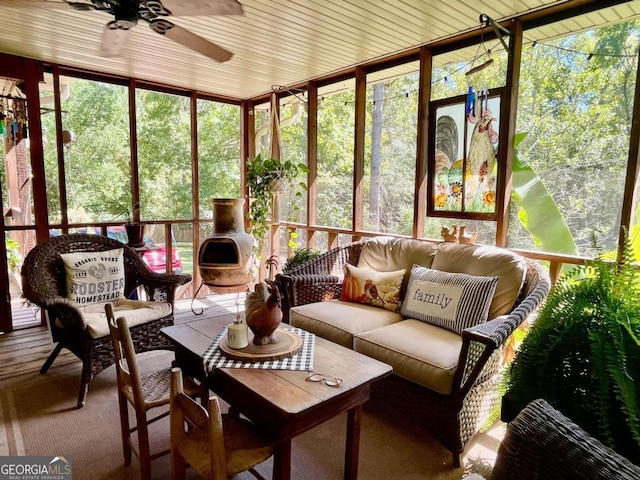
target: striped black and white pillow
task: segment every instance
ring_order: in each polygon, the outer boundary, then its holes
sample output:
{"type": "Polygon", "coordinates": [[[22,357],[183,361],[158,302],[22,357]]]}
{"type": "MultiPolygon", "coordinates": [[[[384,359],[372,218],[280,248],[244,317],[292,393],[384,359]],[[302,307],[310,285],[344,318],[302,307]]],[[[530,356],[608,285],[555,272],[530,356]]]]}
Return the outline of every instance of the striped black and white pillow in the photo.
{"type": "Polygon", "coordinates": [[[474,326],[487,320],[489,309],[498,281],[498,277],[473,276],[467,274],[442,272],[417,265],[413,265],[407,291],[402,304],[401,313],[404,317],[411,317],[461,334],[464,329],[474,326]]]}

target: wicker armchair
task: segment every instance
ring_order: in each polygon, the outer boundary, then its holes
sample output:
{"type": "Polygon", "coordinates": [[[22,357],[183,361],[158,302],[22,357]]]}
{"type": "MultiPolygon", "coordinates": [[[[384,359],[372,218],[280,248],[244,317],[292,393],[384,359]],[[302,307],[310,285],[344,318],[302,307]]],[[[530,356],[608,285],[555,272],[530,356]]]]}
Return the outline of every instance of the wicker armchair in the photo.
{"type": "MultiPolygon", "coordinates": [[[[527,274],[518,299],[510,313],[463,331],[462,344],[451,393],[446,396],[395,375],[383,379],[372,386],[372,397],[382,399],[385,403],[401,408],[404,416],[428,427],[444,446],[452,452],[454,465],[459,467],[461,454],[467,444],[498,405],[499,401],[498,389],[502,349],[507,339],[544,299],[550,288],[549,276],[537,262],[526,259],[527,274]]],[[[288,321],[289,307],[339,298],[341,292],[344,263],[357,264],[365,242],[355,242],[332,250],[298,267],[290,273],[278,275],[276,279],[282,293],[284,318],[288,321]]]]}
{"type": "Polygon", "coordinates": [[[594,438],[542,399],[538,399],[528,404],[508,426],[506,434],[500,446],[491,478],[493,480],[558,480],[562,479],[583,480],[604,480],[608,479],[633,480],[640,478],[640,468],[594,438]]]}
{"type": "Polygon", "coordinates": [[[42,308],[46,312],[53,341],[58,343],[41,368],[40,373],[45,374],[61,350],[66,348],[76,355],[83,363],[78,404],[79,409],[85,404],[89,383],[94,376],[115,362],[113,348],[107,329],[105,335],[95,338],[89,332],[82,311],[68,301],[65,269],[60,254],[67,253],[101,251],[124,248],[125,296],[129,297],[141,286],[149,299],[155,302],[166,302],[171,304],[171,314],[131,327],[131,334],[137,352],[161,349],[172,349],[170,342],[160,335],[159,329],[173,324],[173,306],[176,287],[191,281],[191,275],[160,274],[150,271],[135,250],[120,242],[101,235],[71,234],[52,238],[34,247],[26,257],[21,271],[24,298],[42,308]]]}

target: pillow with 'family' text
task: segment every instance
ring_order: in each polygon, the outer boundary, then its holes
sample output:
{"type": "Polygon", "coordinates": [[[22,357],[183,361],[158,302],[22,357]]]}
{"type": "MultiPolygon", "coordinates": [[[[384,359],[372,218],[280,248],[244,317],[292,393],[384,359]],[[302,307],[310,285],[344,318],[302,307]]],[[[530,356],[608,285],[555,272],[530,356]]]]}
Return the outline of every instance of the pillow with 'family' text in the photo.
{"type": "Polygon", "coordinates": [[[408,287],[401,309],[401,314],[405,317],[414,318],[461,334],[463,330],[486,321],[491,303],[498,281],[498,277],[473,276],[465,274],[444,272],[415,265],[412,268],[408,287]]]}
{"type": "Polygon", "coordinates": [[[345,264],[345,272],[340,299],[342,301],[361,303],[384,308],[397,313],[400,307],[399,293],[405,272],[405,269],[388,272],[382,272],[359,268],[349,264],[345,264]]]}
{"type": "Polygon", "coordinates": [[[123,255],[123,248],[97,252],[79,252],[60,254],[65,267],[67,292],[67,297],[75,306],[80,307],[95,303],[102,303],[115,300],[124,296],[125,277],[123,255]]]}

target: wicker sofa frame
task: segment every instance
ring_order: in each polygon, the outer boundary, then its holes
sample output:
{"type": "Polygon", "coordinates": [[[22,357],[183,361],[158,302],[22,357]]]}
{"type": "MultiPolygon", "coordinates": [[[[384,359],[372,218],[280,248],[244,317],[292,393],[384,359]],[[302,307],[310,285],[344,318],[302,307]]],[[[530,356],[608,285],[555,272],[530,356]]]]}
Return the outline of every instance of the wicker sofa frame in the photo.
{"type": "MultiPolygon", "coordinates": [[[[507,339],[544,299],[550,288],[549,276],[539,264],[526,258],[527,269],[526,278],[518,299],[509,314],[465,330],[462,335],[462,346],[451,393],[446,396],[395,375],[388,376],[372,386],[372,396],[398,408],[410,419],[426,426],[452,454],[454,466],[460,466],[461,454],[469,441],[497,407],[500,399],[498,386],[500,374],[502,348],[507,339]]],[[[285,322],[289,320],[289,308],[299,305],[329,300],[340,297],[345,262],[356,266],[365,241],[359,241],[333,249],[285,274],[277,275],[276,280],[282,293],[282,302],[285,322]]]]}
{"type": "MultiPolygon", "coordinates": [[[[62,349],[67,348],[80,359],[83,365],[77,405],[80,409],[85,403],[91,379],[104,369],[115,363],[112,343],[109,335],[92,339],[86,328],[81,311],[67,300],[65,269],[60,254],[73,252],[102,251],[118,248],[124,248],[125,294],[128,297],[141,286],[150,300],[174,304],[176,288],[190,281],[192,276],[185,274],[159,274],[149,270],[136,250],[120,242],[101,235],[71,234],[55,237],[35,246],[26,257],[21,270],[24,298],[46,311],[52,338],[56,345],[39,372],[45,374],[62,349]]],[[[136,352],[173,348],[171,343],[160,334],[160,328],[174,324],[173,313],[164,317],[130,328],[136,352]]]]}

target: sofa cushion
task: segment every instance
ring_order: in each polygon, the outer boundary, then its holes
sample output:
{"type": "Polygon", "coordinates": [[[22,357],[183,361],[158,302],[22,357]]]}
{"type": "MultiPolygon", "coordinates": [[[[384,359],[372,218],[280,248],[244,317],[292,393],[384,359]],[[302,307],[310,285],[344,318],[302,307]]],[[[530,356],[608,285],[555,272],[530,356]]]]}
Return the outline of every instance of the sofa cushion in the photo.
{"type": "Polygon", "coordinates": [[[392,271],[402,269],[406,270],[400,294],[400,300],[404,297],[409,278],[411,267],[415,264],[430,267],[439,244],[435,242],[404,238],[386,237],[374,237],[364,245],[356,267],[379,271],[392,271]]]}
{"type": "Polygon", "coordinates": [[[102,304],[124,296],[125,277],[123,257],[123,248],[117,249],[98,252],[77,252],[60,254],[65,268],[66,277],[67,297],[71,303],[78,307],[82,307],[91,304],[102,304]]]}
{"type": "MultiPolygon", "coordinates": [[[[122,298],[112,302],[115,317],[126,317],[130,328],[142,324],[168,316],[172,313],[172,308],[170,303],[149,301],[131,300],[122,298]]],[[[86,325],[87,331],[92,338],[99,338],[110,334],[105,309],[105,303],[98,304],[90,304],[84,307],[79,307],[86,325]]]]}
{"type": "Polygon", "coordinates": [[[303,329],[348,348],[353,348],[353,338],[354,334],[392,324],[403,320],[400,314],[384,309],[367,305],[336,300],[326,301],[297,306],[290,309],[290,324],[303,329]]]}
{"type": "Polygon", "coordinates": [[[372,270],[358,268],[349,264],[345,264],[345,274],[340,299],[343,301],[361,303],[384,308],[391,311],[396,312],[400,309],[400,289],[405,273],[404,269],[391,272],[380,272],[372,270]]]}
{"type": "Polygon", "coordinates": [[[409,285],[402,305],[401,312],[404,317],[415,318],[442,327],[460,334],[465,329],[486,321],[489,309],[499,277],[492,277],[474,276],[465,274],[442,272],[415,265],[412,269],[409,285]]]}
{"type": "Polygon", "coordinates": [[[525,260],[515,253],[498,247],[460,244],[446,242],[441,244],[436,253],[431,267],[436,270],[482,276],[498,276],[499,280],[489,310],[488,318],[492,319],[510,312],[517,299],[525,279],[527,269],[525,260]]]}
{"type": "Polygon", "coordinates": [[[457,367],[462,343],[462,337],[450,331],[415,319],[409,319],[384,327],[356,334],[354,338],[354,350],[393,366],[393,373],[444,395],[451,393],[454,375],[457,367]]]}

